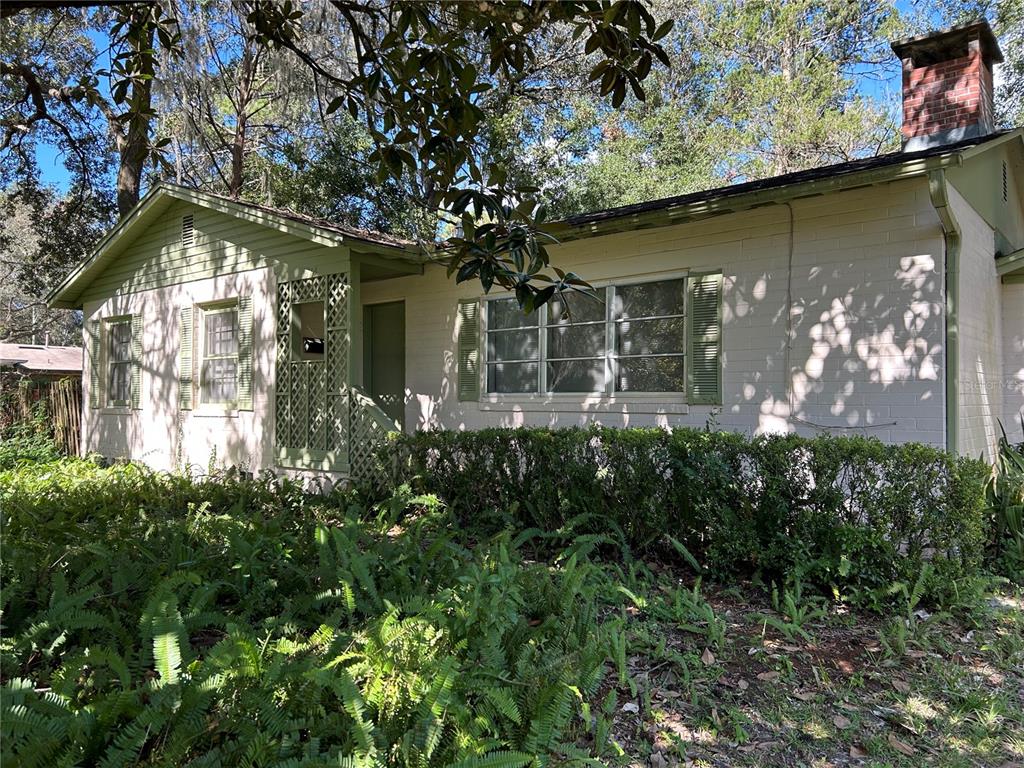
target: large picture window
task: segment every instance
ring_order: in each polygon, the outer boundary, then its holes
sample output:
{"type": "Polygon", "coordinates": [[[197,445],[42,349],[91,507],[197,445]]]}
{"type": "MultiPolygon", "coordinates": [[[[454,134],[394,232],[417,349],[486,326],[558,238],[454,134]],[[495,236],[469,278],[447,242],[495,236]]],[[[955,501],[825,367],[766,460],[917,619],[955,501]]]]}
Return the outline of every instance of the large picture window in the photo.
{"type": "Polygon", "coordinates": [[[487,300],[486,377],[488,393],[681,393],[686,391],[686,280],[680,278],[598,288],[597,295],[573,294],[552,301],[534,313],[525,316],[514,298],[487,300]]]}
{"type": "Polygon", "coordinates": [[[237,401],[239,336],[238,313],[236,305],[203,309],[202,315],[203,328],[202,339],[202,355],[200,369],[200,398],[202,403],[230,405],[237,401]]]}
{"type": "Polygon", "coordinates": [[[131,374],[132,364],[131,347],[132,339],[131,335],[132,329],[130,318],[107,321],[107,406],[129,406],[131,398],[131,374]]]}

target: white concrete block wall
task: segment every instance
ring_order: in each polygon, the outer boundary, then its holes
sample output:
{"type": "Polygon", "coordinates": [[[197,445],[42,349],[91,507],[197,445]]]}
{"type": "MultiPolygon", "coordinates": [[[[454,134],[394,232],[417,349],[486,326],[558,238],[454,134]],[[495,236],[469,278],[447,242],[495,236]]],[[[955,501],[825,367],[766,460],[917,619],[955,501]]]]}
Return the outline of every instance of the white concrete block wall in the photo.
{"type": "Polygon", "coordinates": [[[1003,385],[1003,413],[1002,422],[1010,440],[1016,442],[1024,442],[1024,432],[1021,425],[1021,419],[1024,415],[1024,283],[1001,284],[1002,322],[1003,385]]]}
{"type": "MultiPolygon", "coordinates": [[[[83,450],[113,458],[128,457],[143,461],[155,469],[172,469],[180,463],[195,465],[204,470],[212,463],[217,469],[234,465],[252,470],[273,466],[273,404],[271,396],[274,375],[275,315],[272,298],[277,288],[271,269],[258,269],[122,296],[84,306],[87,329],[89,319],[139,313],[143,314],[142,377],[141,409],[89,408],[90,359],[86,354],[83,378],[83,450]],[[253,410],[224,413],[198,405],[191,411],[179,410],[178,357],[180,347],[179,314],[183,306],[233,298],[243,295],[253,296],[254,335],[253,340],[253,410]]],[[[194,343],[198,351],[201,342],[197,335],[194,343]]]]}
{"type": "Polygon", "coordinates": [[[959,335],[959,419],[958,452],[966,456],[992,458],[999,432],[998,421],[1003,413],[1002,333],[1001,288],[995,265],[995,237],[992,229],[954,187],[949,186],[950,202],[961,229],[958,323],[959,335]]]}
{"type": "MultiPolygon", "coordinates": [[[[917,440],[939,446],[944,445],[943,240],[924,180],[911,180],[796,201],[792,205],[792,349],[786,362],[786,303],[790,245],[790,212],[787,206],[775,205],[686,224],[568,242],[551,249],[553,262],[595,283],[718,268],[724,271],[723,406],[715,417],[719,426],[749,433],[791,431],[803,433],[866,434],[893,441],[917,440]]],[[[480,403],[458,402],[455,387],[455,316],[457,299],[479,294],[475,282],[456,286],[441,268],[428,268],[425,275],[364,284],[363,303],[406,300],[407,428],[473,428],[502,425],[575,425],[595,422],[618,426],[655,425],[705,425],[713,410],[662,397],[483,396],[480,403]]]]}

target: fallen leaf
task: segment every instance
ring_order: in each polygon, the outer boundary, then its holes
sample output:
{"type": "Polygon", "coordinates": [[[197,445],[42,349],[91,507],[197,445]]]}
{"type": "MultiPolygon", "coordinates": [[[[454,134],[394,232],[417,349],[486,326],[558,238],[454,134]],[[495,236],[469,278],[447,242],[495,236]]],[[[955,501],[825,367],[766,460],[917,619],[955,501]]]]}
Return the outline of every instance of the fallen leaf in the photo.
{"type": "Polygon", "coordinates": [[[802,701],[807,702],[814,700],[816,696],[814,692],[808,691],[802,691],[798,690],[792,692],[791,695],[795,698],[802,701]]]}
{"type": "Polygon", "coordinates": [[[851,745],[849,749],[849,756],[852,758],[866,758],[867,754],[862,748],[856,745],[851,745]]]}
{"type": "Polygon", "coordinates": [[[773,681],[779,678],[780,673],[776,671],[767,671],[758,674],[757,678],[762,681],[773,681]]]}
{"type": "Polygon", "coordinates": [[[652,752],[650,759],[651,768],[667,768],[668,763],[664,756],[661,752],[652,752]]]}
{"type": "Polygon", "coordinates": [[[913,747],[898,739],[893,734],[889,734],[887,740],[890,746],[894,749],[908,756],[913,756],[917,750],[913,747]]]}
{"type": "Polygon", "coordinates": [[[841,729],[846,729],[852,727],[852,721],[842,715],[836,715],[833,719],[833,723],[837,728],[841,729]]]}
{"type": "Polygon", "coordinates": [[[911,658],[923,658],[928,655],[926,652],[917,650],[906,650],[905,655],[911,658]]]}
{"type": "Polygon", "coordinates": [[[628,713],[639,713],[639,707],[636,703],[630,702],[622,706],[622,711],[628,713]]]}
{"type": "Polygon", "coordinates": [[[709,648],[705,648],[701,658],[702,663],[706,666],[710,666],[714,664],[716,660],[715,656],[709,648]]]}
{"type": "Polygon", "coordinates": [[[787,652],[792,653],[800,651],[800,647],[786,644],[779,646],[787,652]]]}
{"type": "Polygon", "coordinates": [[[998,686],[1003,684],[1005,680],[1004,674],[996,673],[992,673],[988,678],[988,682],[993,685],[998,686]]]}
{"type": "Polygon", "coordinates": [[[902,693],[907,694],[910,692],[911,688],[909,684],[902,680],[894,679],[892,682],[893,687],[898,691],[902,693]]]}
{"type": "Polygon", "coordinates": [[[749,684],[744,678],[740,678],[737,683],[737,687],[742,691],[748,690],[749,684]]]}

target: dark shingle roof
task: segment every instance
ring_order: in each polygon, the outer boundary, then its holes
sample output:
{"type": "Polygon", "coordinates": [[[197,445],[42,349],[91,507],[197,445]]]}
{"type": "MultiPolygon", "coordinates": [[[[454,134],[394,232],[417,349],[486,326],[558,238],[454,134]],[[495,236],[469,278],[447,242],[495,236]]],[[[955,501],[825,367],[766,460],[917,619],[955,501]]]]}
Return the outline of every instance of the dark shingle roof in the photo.
{"type": "Polygon", "coordinates": [[[677,196],[585,213],[567,217],[561,221],[571,226],[586,225],[628,216],[736,196],[846,175],[943,155],[974,146],[999,138],[1008,132],[1003,131],[954,143],[908,152],[902,151],[794,172],[749,182],[720,187],[677,196]]]}

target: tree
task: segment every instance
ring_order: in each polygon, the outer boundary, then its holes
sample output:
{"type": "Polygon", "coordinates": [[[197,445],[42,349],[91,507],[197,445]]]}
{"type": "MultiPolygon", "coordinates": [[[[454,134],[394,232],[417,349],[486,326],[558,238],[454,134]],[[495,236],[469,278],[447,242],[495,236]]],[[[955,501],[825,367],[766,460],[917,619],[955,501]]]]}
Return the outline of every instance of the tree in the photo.
{"type": "Polygon", "coordinates": [[[81,342],[81,313],[64,310],[50,310],[45,303],[45,295],[72,268],[87,256],[93,246],[116,219],[116,206],[111,193],[80,195],[76,189],[62,197],[52,188],[29,181],[0,196],[0,342],[41,342],[46,338],[56,344],[77,344],[81,342]]]}
{"type": "Polygon", "coordinates": [[[45,127],[65,155],[73,158],[70,169],[88,183],[92,175],[91,147],[98,142],[98,119],[103,121],[118,157],[117,204],[122,217],[138,202],[144,166],[157,148],[152,142],[152,93],[157,61],[156,42],[172,53],[178,44],[175,19],[166,15],[158,3],[117,4],[113,12],[93,11],[84,15],[61,10],[19,14],[17,3],[7,3],[3,13],[3,57],[0,61],[3,95],[9,107],[0,122],[0,153],[16,156],[19,168],[27,169],[32,163],[25,140],[39,138],[36,129],[45,127]],[[89,32],[99,28],[108,28],[109,46],[106,52],[97,52],[89,32]],[[110,68],[95,65],[105,54],[109,55],[110,68]]]}

